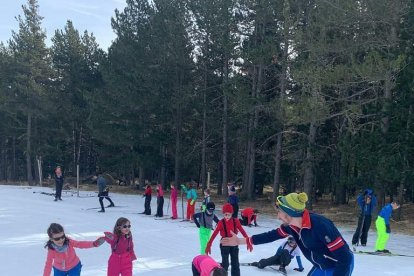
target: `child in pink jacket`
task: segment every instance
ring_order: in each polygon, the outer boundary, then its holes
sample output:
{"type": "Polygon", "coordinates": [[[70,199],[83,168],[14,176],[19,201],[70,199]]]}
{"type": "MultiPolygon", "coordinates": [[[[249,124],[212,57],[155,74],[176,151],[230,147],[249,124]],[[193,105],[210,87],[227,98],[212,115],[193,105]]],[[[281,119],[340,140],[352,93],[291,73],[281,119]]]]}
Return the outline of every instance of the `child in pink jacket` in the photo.
{"type": "Polygon", "coordinates": [[[107,276],[132,276],[132,261],[137,259],[134,252],[134,246],[130,230],[131,226],[130,222],[127,218],[121,217],[116,221],[114,228],[113,233],[109,232],[105,232],[105,240],[111,245],[112,253],[109,259],[108,263],[108,267],[107,276]]]}
{"type": "Polygon", "coordinates": [[[228,275],[227,271],[223,268],[213,259],[209,256],[205,255],[198,255],[193,259],[192,264],[192,268],[193,276],[226,276],[228,275]]]}
{"type": "Polygon", "coordinates": [[[177,201],[178,193],[176,188],[174,184],[171,184],[170,187],[171,187],[170,200],[172,210],[172,214],[171,219],[176,219],[178,218],[177,209],[177,201]]]}
{"type": "Polygon", "coordinates": [[[54,274],[56,276],[64,276],[68,275],[73,276],[79,276],[81,272],[81,263],[76,253],[74,248],[87,248],[98,247],[104,242],[104,238],[102,237],[94,241],[77,241],[69,238],[65,235],[63,227],[59,224],[55,223],[51,223],[47,231],[49,238],[49,240],[44,247],[48,249],[47,257],[44,269],[43,276],[50,276],[53,266],[54,274]]]}

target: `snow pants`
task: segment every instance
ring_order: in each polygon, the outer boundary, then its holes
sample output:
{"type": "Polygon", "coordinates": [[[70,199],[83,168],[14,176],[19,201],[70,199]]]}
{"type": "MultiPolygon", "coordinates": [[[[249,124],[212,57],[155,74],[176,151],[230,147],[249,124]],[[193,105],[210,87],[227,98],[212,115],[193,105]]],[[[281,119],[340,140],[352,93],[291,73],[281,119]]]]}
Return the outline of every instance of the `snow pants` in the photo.
{"type": "Polygon", "coordinates": [[[145,196],[145,200],[144,207],[145,208],[144,213],[146,215],[151,215],[151,196],[145,196]]]}
{"type": "Polygon", "coordinates": [[[63,271],[58,269],[54,267],[53,268],[54,272],[54,276],[80,276],[81,274],[81,270],[82,266],[80,261],[76,266],[71,269],[67,271],[63,271]]]}
{"type": "Polygon", "coordinates": [[[109,259],[108,263],[108,267],[107,276],[132,276],[132,262],[131,257],[129,252],[125,252],[127,253],[120,254],[112,253],[109,259]]]}
{"type": "Polygon", "coordinates": [[[277,251],[276,255],[273,256],[266,259],[262,259],[258,262],[259,264],[258,268],[263,268],[267,266],[276,265],[288,266],[290,264],[291,260],[291,256],[288,250],[286,249],[282,249],[277,251]]]}
{"type": "Polygon", "coordinates": [[[200,226],[199,232],[200,246],[200,254],[203,255],[205,254],[205,251],[206,247],[211,235],[211,229],[200,226]]]}
{"type": "Polygon", "coordinates": [[[383,218],[379,216],[378,217],[376,221],[377,234],[378,236],[376,241],[375,250],[382,250],[386,249],[386,247],[390,234],[389,235],[386,231],[386,226],[384,218],[383,218]]]}
{"type": "Polygon", "coordinates": [[[222,261],[221,266],[227,271],[228,271],[229,263],[229,257],[230,255],[231,263],[231,276],[240,276],[239,252],[239,250],[238,246],[224,246],[220,245],[220,249],[222,258],[222,261]]]}
{"type": "Polygon", "coordinates": [[[358,223],[357,228],[353,236],[352,240],[352,244],[357,244],[360,242],[361,245],[366,245],[367,242],[368,232],[370,228],[371,224],[372,217],[369,215],[361,215],[358,220],[358,223]]]}
{"type": "Polygon", "coordinates": [[[172,214],[172,218],[176,219],[177,217],[178,219],[177,208],[177,199],[170,199],[171,201],[172,214]]]}
{"type": "Polygon", "coordinates": [[[157,196],[157,209],[156,216],[159,217],[163,217],[163,212],[164,198],[163,196],[159,196],[158,198],[157,196]]]}
{"type": "Polygon", "coordinates": [[[188,199],[187,202],[187,212],[186,216],[187,220],[192,220],[193,214],[194,216],[195,208],[195,201],[193,205],[190,204],[192,200],[193,199],[188,199]]]}
{"type": "Polygon", "coordinates": [[[55,190],[56,188],[55,195],[55,199],[60,199],[61,201],[61,197],[63,185],[63,179],[57,179],[55,182],[55,190]]]}

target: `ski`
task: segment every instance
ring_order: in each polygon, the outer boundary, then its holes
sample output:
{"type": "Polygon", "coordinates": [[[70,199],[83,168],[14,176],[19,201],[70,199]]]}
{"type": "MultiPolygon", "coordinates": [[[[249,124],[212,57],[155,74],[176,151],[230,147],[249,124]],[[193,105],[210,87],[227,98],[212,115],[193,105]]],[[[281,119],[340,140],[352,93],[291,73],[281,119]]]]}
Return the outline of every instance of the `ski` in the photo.
{"type": "Polygon", "coordinates": [[[171,218],[169,217],[155,217],[154,220],[171,220],[171,218]]]}
{"type": "MultiPolygon", "coordinates": [[[[80,210],[92,210],[101,209],[101,207],[93,207],[89,208],[83,208],[80,210]]],[[[113,208],[120,208],[129,207],[127,206],[122,206],[114,205],[116,206],[109,207],[105,207],[106,209],[110,208],[108,209],[113,208]]]]}
{"type": "Polygon", "coordinates": [[[363,251],[358,251],[353,253],[360,254],[372,255],[381,256],[393,256],[410,257],[414,257],[414,255],[401,254],[395,253],[389,253],[379,252],[363,251]]]}
{"type": "MultiPolygon", "coordinates": [[[[280,271],[278,268],[270,266],[266,266],[265,269],[268,268],[273,270],[283,275],[287,275],[287,273],[280,271]]],[[[249,266],[258,267],[253,265],[252,264],[252,263],[239,263],[240,266],[249,266]]]]}

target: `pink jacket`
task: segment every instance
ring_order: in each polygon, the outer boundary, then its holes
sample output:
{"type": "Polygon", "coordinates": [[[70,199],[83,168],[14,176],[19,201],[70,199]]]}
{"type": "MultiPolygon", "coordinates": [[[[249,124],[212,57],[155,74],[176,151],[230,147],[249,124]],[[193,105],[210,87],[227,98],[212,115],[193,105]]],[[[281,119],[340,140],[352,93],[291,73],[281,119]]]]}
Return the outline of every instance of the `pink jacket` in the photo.
{"type": "Polygon", "coordinates": [[[177,199],[178,193],[176,188],[172,188],[174,189],[171,189],[170,197],[171,201],[173,204],[177,202],[177,199]]]}
{"type": "Polygon", "coordinates": [[[113,234],[109,232],[105,232],[105,240],[111,245],[112,253],[120,255],[122,254],[129,253],[130,256],[132,261],[137,259],[135,254],[134,251],[134,246],[133,241],[131,236],[128,238],[124,236],[119,237],[115,234],[113,234]],[[110,239],[107,237],[109,233],[113,235],[113,239],[110,239]]]}
{"type": "Polygon", "coordinates": [[[215,268],[221,266],[209,256],[207,255],[197,255],[193,260],[193,264],[197,270],[200,274],[200,276],[210,276],[211,271],[215,268]]]}
{"type": "Polygon", "coordinates": [[[52,268],[52,266],[62,271],[67,271],[71,269],[77,265],[80,261],[74,249],[75,248],[90,248],[94,247],[93,241],[78,241],[68,238],[69,241],[67,251],[61,253],[56,251],[52,249],[48,249],[48,252],[43,275],[46,276],[50,276],[52,268]]]}
{"type": "Polygon", "coordinates": [[[162,197],[164,196],[164,192],[162,186],[163,185],[157,184],[157,195],[158,197],[162,197]]]}

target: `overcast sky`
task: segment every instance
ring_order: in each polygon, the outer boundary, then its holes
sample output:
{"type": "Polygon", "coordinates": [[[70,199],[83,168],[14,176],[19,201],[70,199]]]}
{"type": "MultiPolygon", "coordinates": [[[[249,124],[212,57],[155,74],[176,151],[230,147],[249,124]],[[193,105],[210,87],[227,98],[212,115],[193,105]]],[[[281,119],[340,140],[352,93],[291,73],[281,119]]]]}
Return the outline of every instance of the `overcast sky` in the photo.
{"type": "MultiPolygon", "coordinates": [[[[126,5],[124,0],[38,0],[39,6],[39,14],[44,17],[42,24],[42,28],[46,30],[47,38],[47,45],[51,44],[50,40],[56,29],[63,29],[67,20],[71,20],[77,30],[81,33],[86,29],[89,33],[93,33],[102,49],[107,50],[115,36],[110,24],[111,18],[115,14],[114,9],[122,10],[126,5]]],[[[18,31],[18,23],[16,19],[17,15],[23,15],[22,6],[27,4],[27,0],[0,0],[0,41],[6,43],[11,37],[11,30],[18,31]]]]}

